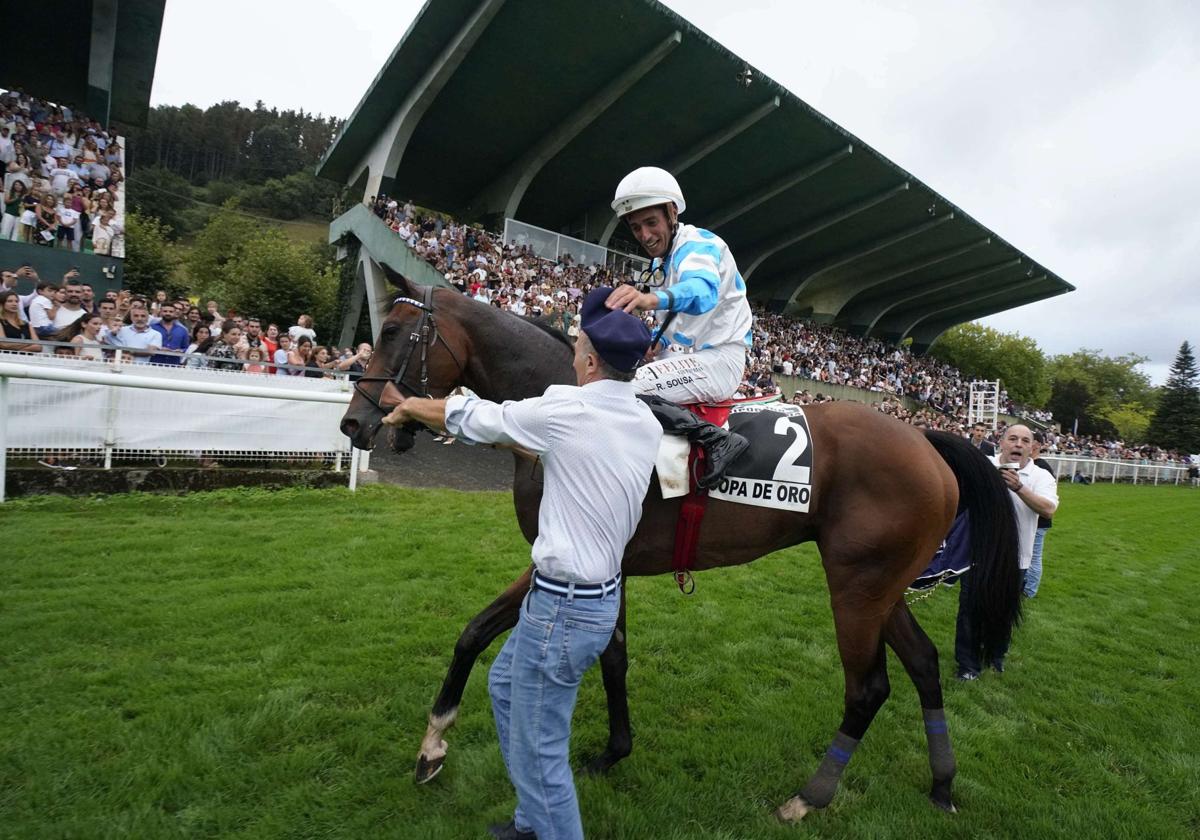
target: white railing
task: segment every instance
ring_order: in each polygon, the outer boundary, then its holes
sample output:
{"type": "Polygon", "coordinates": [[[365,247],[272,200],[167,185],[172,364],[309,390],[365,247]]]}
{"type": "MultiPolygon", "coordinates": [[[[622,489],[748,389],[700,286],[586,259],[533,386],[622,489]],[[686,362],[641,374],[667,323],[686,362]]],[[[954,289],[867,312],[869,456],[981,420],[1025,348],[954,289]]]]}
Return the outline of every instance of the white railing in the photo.
{"type": "Polygon", "coordinates": [[[146,460],[189,459],[205,462],[239,459],[331,462],[337,472],[350,460],[349,487],[355,490],[359,471],[367,469],[367,454],[352,448],[337,426],[352,395],[349,380],[254,375],[241,372],[134,364],[119,350],[110,361],[0,352],[0,501],[4,500],[4,481],[8,457],[92,458],[110,469],[114,459],[146,460]]]}
{"type": "Polygon", "coordinates": [[[1052,465],[1059,481],[1072,481],[1077,473],[1092,482],[1103,481],[1112,483],[1121,482],[1161,484],[1165,483],[1179,484],[1188,481],[1188,466],[1160,463],[1102,459],[1080,456],[1043,454],[1039,456],[1052,465]]]}

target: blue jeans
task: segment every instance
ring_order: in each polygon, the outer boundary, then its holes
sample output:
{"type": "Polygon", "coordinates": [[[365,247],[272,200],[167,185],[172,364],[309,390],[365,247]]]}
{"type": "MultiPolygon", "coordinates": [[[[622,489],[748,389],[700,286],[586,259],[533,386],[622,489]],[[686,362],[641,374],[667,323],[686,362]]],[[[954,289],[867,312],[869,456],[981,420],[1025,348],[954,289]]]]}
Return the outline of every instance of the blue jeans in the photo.
{"type": "Polygon", "coordinates": [[[1031,564],[1025,576],[1024,595],[1031,598],[1037,593],[1042,575],[1042,560],[1044,539],[1047,529],[1038,527],[1036,531],[1035,539],[1033,543],[1031,564]]]}
{"type": "Polygon", "coordinates": [[[583,832],[568,754],[571,720],[582,676],[608,645],[616,624],[620,601],[620,588],[600,599],[573,599],[534,589],[525,598],[517,624],[489,671],[489,689],[502,755],[518,796],[514,819],[517,829],[535,832],[540,840],[582,840],[583,832]]]}

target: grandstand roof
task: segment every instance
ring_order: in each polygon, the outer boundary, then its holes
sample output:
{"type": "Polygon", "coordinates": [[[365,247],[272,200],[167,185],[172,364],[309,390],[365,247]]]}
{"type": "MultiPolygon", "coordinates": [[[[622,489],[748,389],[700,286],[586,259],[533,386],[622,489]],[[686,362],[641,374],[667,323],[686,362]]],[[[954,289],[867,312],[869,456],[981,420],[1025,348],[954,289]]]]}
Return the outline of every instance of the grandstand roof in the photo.
{"type": "Polygon", "coordinates": [[[689,200],[685,221],[712,229],[729,242],[754,299],[771,307],[895,339],[910,336],[923,346],[931,330],[1073,290],[1072,286],[968,216],[965,212],[708,37],[681,17],[653,0],[558,0],[429,0],[370,87],[318,168],[318,174],[373,193],[386,192],[468,219],[495,222],[506,216],[606,244],[617,227],[608,203],[618,179],[636,165],[659,164],[675,172],[689,200]],[[750,68],[753,82],[743,85],[738,75],[750,68]]]}
{"type": "Polygon", "coordinates": [[[117,122],[132,126],[146,125],[165,0],[65,0],[39,13],[29,6],[32,18],[15,13],[7,18],[14,21],[25,20],[34,36],[26,38],[8,37],[0,54],[0,85],[8,89],[20,89],[37,98],[75,107],[104,123],[117,122]],[[49,19],[68,21],[68,25],[53,25],[49,19]],[[39,14],[50,18],[38,21],[39,14]]]}

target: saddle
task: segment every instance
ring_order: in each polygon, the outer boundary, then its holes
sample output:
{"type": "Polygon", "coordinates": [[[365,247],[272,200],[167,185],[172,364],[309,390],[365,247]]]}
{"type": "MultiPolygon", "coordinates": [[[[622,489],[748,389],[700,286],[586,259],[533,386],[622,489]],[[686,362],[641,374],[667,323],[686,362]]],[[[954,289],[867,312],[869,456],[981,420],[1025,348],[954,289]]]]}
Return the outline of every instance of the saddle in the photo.
{"type": "Polygon", "coordinates": [[[742,436],[723,428],[733,406],[742,401],[728,401],[716,404],[697,404],[679,405],[655,395],[638,395],[648,406],[666,433],[657,466],[659,470],[660,483],[669,477],[671,486],[663,485],[664,498],[672,498],[687,494],[690,482],[684,480],[679,471],[689,447],[703,451],[703,457],[700,461],[704,471],[691,478],[700,488],[707,489],[717,486],[725,470],[749,447],[749,442],[742,436]]]}
{"type": "Polygon", "coordinates": [[[684,594],[694,593],[695,585],[691,570],[695,564],[700,527],[706,510],[709,490],[719,483],[725,471],[750,446],[747,439],[724,428],[733,406],[754,400],[732,400],[719,403],[678,405],[652,395],[642,395],[643,399],[663,426],[665,432],[656,465],[664,500],[684,496],[676,528],[672,566],[676,583],[684,594]]]}

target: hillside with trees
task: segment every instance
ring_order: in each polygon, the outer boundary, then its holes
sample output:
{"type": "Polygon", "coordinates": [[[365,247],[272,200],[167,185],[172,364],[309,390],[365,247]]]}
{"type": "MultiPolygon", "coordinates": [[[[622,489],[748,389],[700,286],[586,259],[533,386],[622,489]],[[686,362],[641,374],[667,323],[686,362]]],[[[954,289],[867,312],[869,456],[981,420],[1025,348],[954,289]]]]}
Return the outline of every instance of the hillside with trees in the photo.
{"type": "Polygon", "coordinates": [[[325,222],[332,216],[339,191],[335,184],[318,179],[312,172],[343,123],[340,119],[298,111],[269,108],[260,101],[251,109],[235,101],[219,103],[203,110],[193,105],[157,106],[151,110],[146,128],[132,130],[126,140],[130,208],[143,217],[154,217],[169,228],[172,239],[197,233],[219,207],[226,206],[282,220],[310,219],[325,222]]]}
{"type": "Polygon", "coordinates": [[[252,110],[233,101],[202,109],[191,105],[154,107],[146,127],[127,135],[128,191],[126,286],[146,295],[160,289],[219,301],[222,308],[284,323],[302,310],[314,314],[319,335],[327,337],[335,330],[339,314],[341,271],[325,238],[326,225],[338,212],[339,187],[312,174],[318,161],[341,126],[342,120],[304,112],[269,108],[259,101],[252,110]]]}

